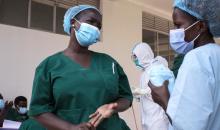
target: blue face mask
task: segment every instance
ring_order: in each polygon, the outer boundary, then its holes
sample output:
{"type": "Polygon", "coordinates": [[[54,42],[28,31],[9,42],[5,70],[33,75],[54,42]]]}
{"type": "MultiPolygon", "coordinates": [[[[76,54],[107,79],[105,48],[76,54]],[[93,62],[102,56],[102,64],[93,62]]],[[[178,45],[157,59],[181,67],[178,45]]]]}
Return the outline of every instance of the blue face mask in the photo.
{"type": "Polygon", "coordinates": [[[21,114],[26,114],[27,112],[27,108],[25,107],[19,107],[18,113],[21,114]]]}
{"type": "Polygon", "coordinates": [[[86,47],[87,47],[93,44],[98,42],[100,38],[100,32],[98,28],[89,24],[85,23],[81,23],[79,21],[75,20],[79,23],[80,23],[80,27],[77,31],[75,28],[75,33],[77,40],[81,46],[86,47]]]}
{"type": "Polygon", "coordinates": [[[144,67],[140,65],[139,61],[136,55],[134,54],[132,54],[131,57],[132,60],[138,69],[143,70],[144,70],[144,67]]]}
{"type": "Polygon", "coordinates": [[[5,104],[3,99],[0,99],[0,110],[4,108],[5,104]]]}
{"type": "Polygon", "coordinates": [[[140,65],[138,60],[137,57],[134,61],[135,64],[138,69],[143,70],[144,70],[144,67],[140,65]]]}
{"type": "Polygon", "coordinates": [[[194,48],[194,42],[200,35],[200,34],[190,42],[186,42],[185,39],[185,31],[192,27],[200,21],[198,21],[196,22],[190,26],[188,28],[184,29],[183,28],[179,29],[170,30],[170,45],[175,52],[179,54],[185,54],[194,48]]]}

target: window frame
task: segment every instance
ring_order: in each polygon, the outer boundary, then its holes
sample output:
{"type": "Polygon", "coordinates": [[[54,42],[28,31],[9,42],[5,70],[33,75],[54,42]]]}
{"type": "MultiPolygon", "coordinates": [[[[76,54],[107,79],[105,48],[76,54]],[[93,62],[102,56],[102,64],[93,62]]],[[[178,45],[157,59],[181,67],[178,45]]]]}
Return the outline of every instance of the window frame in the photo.
{"type": "MultiPolygon", "coordinates": [[[[87,2],[85,2],[85,0],[54,0],[28,0],[27,14],[27,18],[25,18],[25,22],[27,19],[27,23],[25,27],[22,27],[23,28],[28,28],[30,29],[43,31],[47,32],[54,33],[62,35],[66,35],[66,34],[59,32],[57,32],[57,25],[56,27],[57,21],[57,7],[65,9],[67,9],[72,6],[85,3],[94,3],[93,7],[95,4],[98,9],[102,8],[100,6],[101,0],[90,0],[87,2]],[[36,2],[41,4],[45,4],[53,7],[53,14],[52,30],[50,31],[51,30],[36,28],[31,26],[32,10],[32,2],[36,2]]],[[[13,24],[2,23],[0,24],[4,24],[12,26],[20,27],[22,26],[13,25],[13,24]]]]}
{"type": "MultiPolygon", "coordinates": [[[[143,35],[144,30],[149,31],[153,32],[151,33],[156,33],[156,39],[154,39],[154,49],[153,51],[157,57],[160,53],[161,52],[162,52],[165,50],[160,51],[159,47],[160,45],[160,40],[159,35],[166,35],[169,39],[169,30],[174,28],[172,21],[166,19],[150,14],[146,12],[142,12],[142,39],[144,39],[144,33],[143,35]],[[164,24],[159,25],[157,21],[158,20],[162,20],[164,21],[160,22],[164,24]]],[[[169,52],[165,55],[161,55],[165,58],[165,57],[169,57],[168,58],[167,60],[170,68],[172,67],[173,61],[175,54],[173,50],[171,48],[168,40],[168,49],[166,51],[169,52]]],[[[164,45],[166,45],[165,43],[164,45]]]]}

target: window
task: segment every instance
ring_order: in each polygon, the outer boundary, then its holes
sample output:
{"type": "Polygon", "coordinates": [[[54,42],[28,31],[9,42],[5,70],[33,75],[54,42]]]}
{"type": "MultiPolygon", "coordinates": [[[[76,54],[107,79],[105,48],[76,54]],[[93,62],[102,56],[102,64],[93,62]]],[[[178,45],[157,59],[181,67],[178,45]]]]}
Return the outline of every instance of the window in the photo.
{"type": "Polygon", "coordinates": [[[173,28],[173,25],[171,21],[161,18],[157,17],[147,13],[143,12],[142,17],[142,25],[143,29],[142,33],[143,37],[143,42],[145,42],[150,45],[155,55],[159,55],[165,58],[168,62],[170,68],[172,67],[174,56],[175,55],[173,51],[170,47],[169,44],[169,40],[168,33],[171,28],[173,28]]]}
{"type": "Polygon", "coordinates": [[[47,31],[56,33],[61,34],[65,34],[63,30],[63,18],[66,11],[69,7],[79,4],[86,4],[95,6],[99,9],[100,1],[101,0],[0,0],[0,23],[5,24],[22,27],[35,29],[47,31]]]}
{"type": "Polygon", "coordinates": [[[164,57],[168,61],[170,69],[172,66],[174,57],[174,53],[170,47],[169,44],[169,36],[164,34],[158,33],[158,48],[157,52],[158,52],[157,54],[164,57]]]}
{"type": "Polygon", "coordinates": [[[77,3],[80,4],[84,4],[91,5],[97,7],[101,6],[100,5],[100,1],[98,0],[77,0],[77,3]]]}
{"type": "Polygon", "coordinates": [[[57,7],[56,10],[56,33],[62,34],[66,34],[65,33],[63,29],[63,18],[65,13],[67,9],[61,7],[57,7]]]}
{"type": "Polygon", "coordinates": [[[143,33],[142,31],[143,36],[143,40],[142,41],[147,43],[147,45],[148,43],[156,56],[156,52],[157,46],[156,48],[157,37],[157,33],[155,32],[143,29],[143,33]]]}
{"type": "Polygon", "coordinates": [[[30,0],[0,0],[0,23],[11,25],[13,25],[23,27],[27,27],[28,17],[28,1],[30,0]]]}
{"type": "Polygon", "coordinates": [[[35,28],[37,29],[51,31],[52,33],[53,29],[53,9],[54,7],[50,5],[40,3],[32,1],[31,4],[31,21],[30,26],[31,28],[35,28]]]}

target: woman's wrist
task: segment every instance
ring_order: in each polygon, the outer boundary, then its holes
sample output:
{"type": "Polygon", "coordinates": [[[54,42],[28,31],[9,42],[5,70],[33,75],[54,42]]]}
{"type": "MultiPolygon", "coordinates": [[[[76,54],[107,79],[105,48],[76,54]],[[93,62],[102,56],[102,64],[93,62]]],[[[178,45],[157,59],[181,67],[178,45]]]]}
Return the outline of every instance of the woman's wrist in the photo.
{"type": "Polygon", "coordinates": [[[162,108],[166,111],[168,104],[168,99],[164,99],[163,101],[162,108]]]}
{"type": "Polygon", "coordinates": [[[117,102],[113,102],[113,103],[108,104],[111,106],[112,106],[112,115],[116,113],[118,113],[118,103],[117,102]]]}

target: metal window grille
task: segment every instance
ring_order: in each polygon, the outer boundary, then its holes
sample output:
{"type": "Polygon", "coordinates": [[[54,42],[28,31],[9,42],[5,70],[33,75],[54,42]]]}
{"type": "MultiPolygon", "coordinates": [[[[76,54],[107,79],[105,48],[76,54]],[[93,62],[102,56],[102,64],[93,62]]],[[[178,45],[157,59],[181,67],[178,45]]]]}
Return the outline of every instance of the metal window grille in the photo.
{"type": "Polygon", "coordinates": [[[99,8],[100,4],[100,0],[0,0],[0,23],[5,24],[22,27],[35,29],[52,32],[62,34],[64,34],[62,24],[63,26],[63,17],[65,12],[69,7],[80,4],[85,4],[92,5],[98,8],[99,8]],[[14,9],[15,11],[12,10],[14,9]]]}
{"type": "Polygon", "coordinates": [[[143,42],[145,42],[149,44],[154,52],[155,55],[159,55],[162,56],[167,59],[168,63],[169,63],[169,67],[172,67],[173,62],[174,58],[174,53],[170,47],[169,44],[169,38],[168,36],[169,30],[174,28],[172,21],[166,20],[168,19],[161,18],[145,12],[143,12],[142,15],[142,19],[143,37],[143,42]]]}

